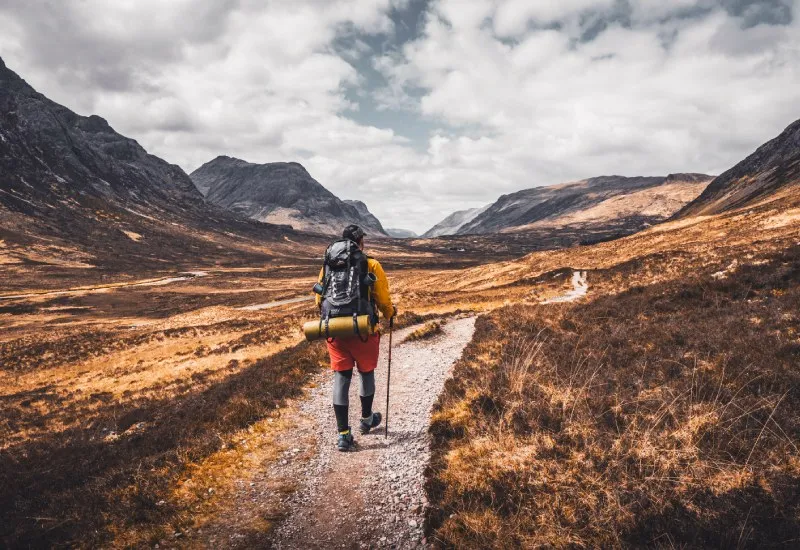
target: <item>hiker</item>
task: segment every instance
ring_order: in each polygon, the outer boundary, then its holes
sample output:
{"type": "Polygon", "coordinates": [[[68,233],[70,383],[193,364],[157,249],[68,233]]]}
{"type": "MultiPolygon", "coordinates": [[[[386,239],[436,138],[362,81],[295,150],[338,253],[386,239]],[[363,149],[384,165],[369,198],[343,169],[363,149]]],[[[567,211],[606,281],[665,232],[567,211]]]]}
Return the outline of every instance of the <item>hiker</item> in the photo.
{"type": "MultiPolygon", "coordinates": [[[[372,325],[378,325],[378,309],[386,319],[391,319],[398,313],[390,298],[388,281],[380,263],[363,253],[365,232],[357,225],[349,225],[342,232],[343,239],[332,243],[326,251],[324,264],[319,276],[319,283],[325,291],[317,294],[316,300],[322,319],[360,315],[370,315],[372,325]]],[[[349,390],[354,367],[358,369],[360,382],[361,420],[359,426],[361,434],[366,434],[381,423],[382,415],[372,409],[375,390],[375,380],[374,371],[377,366],[379,352],[380,332],[370,334],[331,338],[327,339],[327,346],[334,374],[333,405],[337,423],[338,437],[337,444],[339,451],[349,451],[355,443],[349,423],[349,390]]]]}

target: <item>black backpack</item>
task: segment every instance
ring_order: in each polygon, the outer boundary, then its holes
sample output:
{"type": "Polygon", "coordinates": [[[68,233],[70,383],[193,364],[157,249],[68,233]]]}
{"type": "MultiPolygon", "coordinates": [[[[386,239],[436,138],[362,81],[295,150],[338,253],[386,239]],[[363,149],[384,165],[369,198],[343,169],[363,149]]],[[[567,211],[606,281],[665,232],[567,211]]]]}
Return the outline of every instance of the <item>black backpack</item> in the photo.
{"type": "Polygon", "coordinates": [[[372,283],[368,269],[368,258],[355,242],[349,239],[334,241],[327,249],[324,258],[324,268],[321,311],[322,318],[331,318],[364,315],[375,315],[375,309],[371,302],[370,287],[372,283]]]}

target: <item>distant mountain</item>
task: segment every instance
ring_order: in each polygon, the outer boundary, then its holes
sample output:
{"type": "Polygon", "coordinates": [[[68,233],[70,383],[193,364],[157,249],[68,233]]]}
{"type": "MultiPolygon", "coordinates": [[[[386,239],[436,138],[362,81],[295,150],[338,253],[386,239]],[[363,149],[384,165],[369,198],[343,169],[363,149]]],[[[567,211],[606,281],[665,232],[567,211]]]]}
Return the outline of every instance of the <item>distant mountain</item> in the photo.
{"type": "Polygon", "coordinates": [[[673,174],[666,177],[639,177],[603,176],[571,183],[529,189],[503,196],[472,219],[458,228],[457,235],[524,231],[534,229],[574,226],[613,226],[627,232],[633,232],[650,224],[662,222],[699,195],[713,177],[701,174],[673,174]]]}
{"type": "Polygon", "coordinates": [[[675,217],[682,217],[697,215],[711,215],[757,203],[779,190],[794,184],[800,184],[800,119],[785,129],[779,136],[766,143],[745,159],[713,180],[699,197],[682,209],[675,217]]]}
{"type": "Polygon", "coordinates": [[[408,238],[415,238],[419,236],[413,231],[404,229],[394,228],[387,228],[386,232],[390,237],[403,239],[408,238]]]}
{"type": "Polygon", "coordinates": [[[457,234],[464,225],[468,224],[492,205],[488,205],[484,207],[458,211],[451,214],[423,234],[422,238],[432,238],[442,236],[457,234]]]}
{"type": "Polygon", "coordinates": [[[363,227],[368,234],[384,235],[385,231],[378,220],[371,214],[363,203],[342,201],[313,178],[302,165],[294,162],[281,162],[262,164],[255,164],[227,156],[219,156],[191,173],[191,179],[204,195],[207,201],[258,221],[291,225],[294,229],[323,234],[339,234],[346,225],[355,223],[363,227]]]}
{"type": "Polygon", "coordinates": [[[81,116],[38,93],[0,60],[0,240],[21,247],[14,254],[18,262],[35,254],[63,255],[76,246],[90,257],[81,256],[81,262],[106,265],[131,262],[138,267],[142,262],[171,261],[204,253],[209,258],[227,253],[225,233],[236,232],[275,239],[287,230],[253,223],[206,204],[188,176],[181,168],[149,154],[135,141],[117,133],[99,116],[81,116]]]}

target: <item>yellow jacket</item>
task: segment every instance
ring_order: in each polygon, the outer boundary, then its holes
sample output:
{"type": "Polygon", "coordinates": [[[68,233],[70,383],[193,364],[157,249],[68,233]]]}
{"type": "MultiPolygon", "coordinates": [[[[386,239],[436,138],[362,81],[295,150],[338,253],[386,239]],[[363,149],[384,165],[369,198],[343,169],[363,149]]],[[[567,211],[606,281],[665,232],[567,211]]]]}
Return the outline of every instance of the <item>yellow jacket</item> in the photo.
{"type": "MultiPolygon", "coordinates": [[[[384,317],[388,319],[392,317],[394,313],[394,306],[390,294],[388,280],[380,262],[372,258],[368,258],[368,271],[376,276],[376,281],[371,290],[371,294],[374,300],[384,317]]],[[[324,276],[324,266],[320,271],[318,282],[322,283],[324,276]]],[[[322,299],[321,295],[316,295],[316,306],[320,306],[322,299]]]]}

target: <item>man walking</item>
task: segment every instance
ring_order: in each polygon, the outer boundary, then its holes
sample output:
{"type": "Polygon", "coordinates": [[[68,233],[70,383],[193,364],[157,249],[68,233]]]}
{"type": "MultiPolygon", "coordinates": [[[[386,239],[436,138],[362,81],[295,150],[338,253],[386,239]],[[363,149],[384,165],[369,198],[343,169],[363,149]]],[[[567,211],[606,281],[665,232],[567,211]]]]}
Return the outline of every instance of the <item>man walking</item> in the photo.
{"type": "MultiPolygon", "coordinates": [[[[398,313],[390,297],[388,281],[380,262],[364,254],[364,232],[358,225],[349,225],[342,233],[343,240],[333,244],[326,254],[326,262],[319,275],[319,281],[326,290],[335,287],[337,283],[343,288],[358,287],[357,306],[338,307],[338,301],[331,298],[330,291],[316,296],[323,317],[343,316],[369,314],[377,325],[378,309],[389,320],[398,313]],[[347,264],[350,269],[334,273],[329,264],[330,250],[337,245],[347,251],[347,264]],[[345,276],[341,273],[354,273],[345,276]]],[[[380,340],[380,332],[364,337],[355,334],[351,337],[327,339],[327,346],[334,375],[333,405],[337,423],[338,435],[337,446],[340,451],[349,451],[355,443],[349,422],[349,390],[354,368],[358,370],[360,383],[361,419],[359,425],[360,433],[366,434],[381,423],[382,415],[372,409],[375,391],[375,380],[374,371],[377,366],[380,340]]]]}

